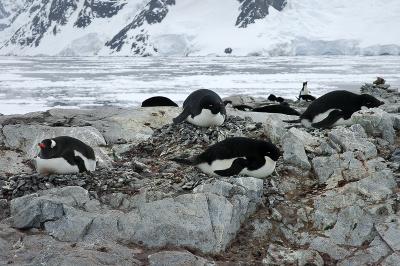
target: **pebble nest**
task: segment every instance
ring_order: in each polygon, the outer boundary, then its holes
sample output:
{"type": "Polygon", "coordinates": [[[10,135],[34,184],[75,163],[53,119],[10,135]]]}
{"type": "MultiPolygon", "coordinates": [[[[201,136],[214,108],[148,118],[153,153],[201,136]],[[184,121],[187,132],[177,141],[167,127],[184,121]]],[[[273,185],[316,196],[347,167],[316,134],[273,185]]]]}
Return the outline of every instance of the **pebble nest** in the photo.
{"type": "Polygon", "coordinates": [[[201,128],[188,123],[183,123],[176,125],[167,125],[155,130],[151,138],[141,143],[122,155],[121,159],[115,162],[111,169],[97,169],[92,173],[83,173],[71,175],[54,175],[22,174],[8,177],[0,176],[0,199],[10,200],[15,198],[34,193],[40,190],[66,186],[80,186],[88,190],[92,198],[100,199],[104,195],[120,192],[129,195],[133,195],[144,189],[153,194],[155,199],[167,197],[185,193],[203,182],[212,178],[193,167],[183,166],[171,161],[170,158],[193,155],[199,153],[209,146],[228,137],[243,136],[266,139],[263,128],[261,123],[255,123],[251,119],[229,116],[221,127],[201,128]]]}

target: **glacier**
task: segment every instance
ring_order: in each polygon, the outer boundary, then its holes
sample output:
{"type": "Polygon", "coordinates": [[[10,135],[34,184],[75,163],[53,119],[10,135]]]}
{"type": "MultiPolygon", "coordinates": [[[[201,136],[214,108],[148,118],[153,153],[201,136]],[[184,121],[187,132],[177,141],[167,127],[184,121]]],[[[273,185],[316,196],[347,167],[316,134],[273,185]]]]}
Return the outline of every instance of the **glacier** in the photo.
{"type": "Polygon", "coordinates": [[[258,1],[244,0],[63,0],[21,0],[17,1],[0,0],[0,55],[33,56],[43,55],[54,56],[219,56],[283,56],[356,55],[374,56],[379,55],[400,55],[400,1],[396,0],[377,1],[373,0],[333,0],[329,1],[311,0],[262,0],[258,1]],[[231,54],[225,54],[226,47],[233,49],[231,54]]]}

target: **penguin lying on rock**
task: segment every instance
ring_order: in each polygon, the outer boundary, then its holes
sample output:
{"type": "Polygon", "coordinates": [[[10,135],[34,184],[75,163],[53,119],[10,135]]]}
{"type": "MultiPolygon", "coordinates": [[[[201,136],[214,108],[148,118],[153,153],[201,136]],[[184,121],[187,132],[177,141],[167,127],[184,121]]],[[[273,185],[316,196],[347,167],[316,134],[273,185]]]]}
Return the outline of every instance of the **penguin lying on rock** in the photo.
{"type": "Polygon", "coordinates": [[[36,165],[37,172],[41,174],[68,174],[79,173],[89,171],[94,171],[96,167],[95,153],[91,147],[79,140],[75,138],[67,136],[61,136],[55,138],[42,140],[38,145],[40,149],[40,152],[34,160],[36,165]]]}
{"type": "Polygon", "coordinates": [[[301,122],[302,125],[306,127],[325,128],[329,128],[338,125],[346,125],[351,124],[351,118],[354,113],[360,110],[364,107],[369,108],[373,108],[378,107],[385,103],[368,94],[357,94],[343,90],[336,90],[328,93],[318,98],[309,105],[305,112],[301,114],[299,120],[285,121],[283,122],[296,123],[301,122]]]}
{"type": "Polygon", "coordinates": [[[226,176],[241,175],[245,175],[258,178],[264,178],[270,175],[275,170],[276,162],[281,154],[280,150],[273,144],[269,142],[261,140],[257,140],[243,137],[234,137],[226,139],[211,146],[202,153],[189,159],[185,158],[175,158],[171,160],[184,164],[195,166],[205,173],[212,175],[226,176]]]}
{"type": "Polygon", "coordinates": [[[174,124],[180,123],[186,120],[188,122],[197,126],[203,127],[216,126],[222,125],[226,117],[226,112],[225,105],[219,95],[212,91],[207,89],[201,89],[193,92],[187,97],[183,104],[183,110],[181,114],[177,117],[173,119],[174,124]]]}

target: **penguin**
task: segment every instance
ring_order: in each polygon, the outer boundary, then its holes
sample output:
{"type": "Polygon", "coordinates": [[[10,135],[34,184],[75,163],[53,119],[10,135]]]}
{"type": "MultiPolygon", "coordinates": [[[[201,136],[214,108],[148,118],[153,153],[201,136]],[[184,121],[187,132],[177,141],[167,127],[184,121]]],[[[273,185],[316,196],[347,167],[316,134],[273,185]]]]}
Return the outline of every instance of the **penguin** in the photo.
{"type": "Polygon", "coordinates": [[[165,106],[169,106],[178,107],[178,105],[170,99],[166,97],[160,96],[154,96],[143,101],[141,105],[141,107],[148,107],[165,106]]]}
{"type": "Polygon", "coordinates": [[[207,89],[200,89],[191,93],[186,99],[183,104],[183,110],[181,114],[177,117],[173,119],[174,124],[180,123],[185,120],[190,123],[202,127],[217,126],[222,125],[225,120],[226,116],[226,112],[225,105],[219,95],[212,91],[207,89]]]}
{"type": "Polygon", "coordinates": [[[360,110],[364,107],[369,108],[375,108],[385,103],[368,94],[357,94],[343,90],[336,90],[328,93],[318,98],[310,104],[304,113],[300,115],[300,120],[284,121],[291,123],[301,122],[305,127],[328,128],[338,125],[346,125],[351,124],[351,116],[356,112],[360,110]]]}
{"type": "Polygon", "coordinates": [[[311,96],[307,86],[308,82],[306,81],[307,82],[303,82],[303,86],[300,92],[299,96],[299,100],[304,100],[308,102],[311,101],[313,101],[317,98],[313,96],[311,96]]]}
{"type": "Polygon", "coordinates": [[[271,174],[275,169],[276,163],[281,154],[280,150],[273,144],[269,142],[261,140],[257,140],[244,137],[234,137],[226,139],[211,146],[202,153],[193,157],[188,159],[184,158],[175,158],[171,160],[184,164],[195,166],[205,173],[212,175],[224,176],[245,175],[260,178],[265,178],[271,174]]]}
{"type": "Polygon", "coordinates": [[[252,109],[253,112],[275,113],[279,113],[289,115],[293,115],[300,116],[300,113],[294,109],[290,107],[288,103],[284,102],[283,102],[279,104],[269,105],[263,106],[255,108],[252,109]]]}
{"type": "Polygon", "coordinates": [[[280,97],[276,97],[274,94],[270,94],[267,99],[270,101],[278,102],[280,103],[284,102],[284,98],[280,97]]]}
{"type": "Polygon", "coordinates": [[[95,170],[96,164],[95,154],[92,148],[78,139],[67,136],[60,136],[55,138],[42,140],[38,145],[41,150],[35,160],[37,172],[43,174],[67,174],[80,173],[89,171],[90,172],[95,170]]]}

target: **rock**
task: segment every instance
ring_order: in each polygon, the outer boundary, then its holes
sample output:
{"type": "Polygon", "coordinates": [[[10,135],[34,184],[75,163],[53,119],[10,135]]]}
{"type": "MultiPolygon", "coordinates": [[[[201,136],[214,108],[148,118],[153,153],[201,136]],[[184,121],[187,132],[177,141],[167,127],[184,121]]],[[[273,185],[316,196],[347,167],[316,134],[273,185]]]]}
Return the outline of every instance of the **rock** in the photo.
{"type": "Polygon", "coordinates": [[[382,261],[381,265],[384,266],[396,266],[400,265],[400,254],[396,253],[393,253],[382,261]]]}
{"type": "Polygon", "coordinates": [[[138,259],[135,253],[130,249],[117,243],[103,242],[101,244],[80,242],[78,243],[71,243],[58,241],[51,237],[43,234],[35,234],[31,235],[25,235],[20,241],[12,243],[15,246],[7,252],[9,261],[16,265],[82,265],[86,266],[95,265],[144,265],[138,259]]]}
{"type": "Polygon", "coordinates": [[[11,201],[11,214],[13,218],[13,226],[20,229],[39,228],[47,221],[54,221],[60,219],[65,215],[64,204],[67,204],[71,206],[83,206],[84,203],[89,200],[87,191],[80,187],[67,187],[59,189],[53,189],[42,192],[38,194],[33,194],[18,198],[11,201]]]}
{"type": "Polygon", "coordinates": [[[15,227],[23,229],[44,227],[51,235],[62,241],[77,241],[81,239],[91,241],[102,239],[106,241],[125,241],[139,243],[149,247],[184,246],[195,248],[207,253],[217,253],[222,251],[235,236],[243,221],[254,212],[256,205],[261,201],[262,191],[262,180],[251,178],[239,178],[229,183],[218,180],[210,185],[199,188],[197,193],[180,195],[174,198],[167,198],[150,202],[143,202],[130,212],[126,213],[112,210],[105,210],[86,212],[85,207],[90,201],[85,190],[77,187],[68,187],[41,192],[12,200],[11,205],[13,223],[15,227]]]}
{"type": "Polygon", "coordinates": [[[357,251],[351,256],[345,259],[337,264],[341,266],[364,265],[373,265],[377,264],[380,260],[388,255],[391,251],[389,247],[384,243],[378,235],[370,244],[368,248],[357,251]]]}
{"type": "Polygon", "coordinates": [[[310,250],[300,250],[294,251],[288,248],[282,246],[271,244],[268,249],[267,253],[267,257],[263,259],[262,263],[265,265],[300,265],[298,266],[313,265],[320,266],[324,265],[324,262],[320,255],[316,251],[310,250]]]}
{"type": "Polygon", "coordinates": [[[377,156],[377,150],[374,144],[366,140],[367,136],[364,130],[360,125],[356,124],[357,125],[352,125],[349,129],[342,127],[337,127],[329,132],[329,137],[332,142],[340,146],[344,152],[349,151],[353,152],[355,151],[359,151],[363,153],[366,159],[373,158],[377,156]]]}
{"type": "Polygon", "coordinates": [[[265,133],[270,139],[273,143],[281,143],[281,141],[283,137],[287,131],[285,123],[278,119],[276,119],[270,116],[268,116],[264,121],[264,125],[265,133]]]}
{"type": "Polygon", "coordinates": [[[319,145],[320,141],[317,137],[313,136],[309,133],[303,130],[293,127],[289,129],[289,132],[293,134],[295,136],[302,142],[306,149],[306,150],[313,151],[314,151],[314,148],[319,145]]]}
{"type": "Polygon", "coordinates": [[[258,219],[252,222],[252,224],[254,230],[252,234],[254,238],[262,238],[266,235],[270,234],[272,229],[272,224],[270,221],[266,220],[260,220],[258,219]]]}
{"type": "Polygon", "coordinates": [[[393,251],[399,252],[400,250],[400,221],[398,217],[397,216],[393,216],[388,218],[386,222],[377,224],[376,226],[376,230],[377,230],[379,234],[390,247],[393,251]]]}
{"type": "Polygon", "coordinates": [[[391,144],[393,144],[396,136],[392,117],[384,111],[378,108],[374,108],[372,109],[362,110],[353,114],[352,119],[354,123],[362,125],[367,133],[372,136],[379,137],[383,138],[391,144]]]}
{"type": "Polygon", "coordinates": [[[339,260],[344,258],[350,255],[351,253],[351,249],[345,248],[343,248],[335,244],[328,238],[321,237],[317,237],[312,240],[312,241],[309,248],[317,251],[321,253],[325,253],[336,260],[339,260]]]}
{"type": "Polygon", "coordinates": [[[0,222],[4,219],[8,217],[10,214],[10,206],[7,200],[3,199],[0,199],[0,211],[1,209],[0,216],[0,222]]]}
{"type": "Polygon", "coordinates": [[[233,48],[227,47],[229,48],[225,48],[224,53],[227,54],[231,54],[233,50],[231,49],[233,48]]]}
{"type": "Polygon", "coordinates": [[[400,163],[400,147],[397,147],[392,154],[390,160],[396,162],[400,163]]]}
{"type": "Polygon", "coordinates": [[[355,158],[355,154],[352,152],[346,152],[342,154],[334,154],[328,157],[315,157],[312,161],[313,167],[318,178],[320,183],[323,184],[323,183],[327,184],[329,188],[335,187],[340,181],[345,180],[349,181],[362,179],[368,175],[367,171],[363,163],[355,158]]]}
{"type": "Polygon", "coordinates": [[[214,265],[214,263],[210,262],[203,258],[196,256],[191,253],[187,251],[163,251],[161,252],[155,253],[148,256],[149,264],[151,266],[199,266],[214,265]]]}
{"type": "Polygon", "coordinates": [[[32,173],[32,169],[25,165],[23,156],[19,153],[15,151],[9,150],[0,150],[0,175],[5,174],[9,174],[13,175],[22,173],[26,173],[28,174],[32,173]]]}
{"type": "Polygon", "coordinates": [[[372,240],[375,237],[374,232],[374,223],[372,217],[367,213],[357,206],[349,206],[339,212],[338,217],[336,223],[333,228],[326,233],[335,244],[340,245],[360,246],[366,241],[372,240]]]}
{"type": "Polygon", "coordinates": [[[284,161],[292,165],[300,168],[306,170],[310,170],[311,166],[306,155],[303,143],[296,135],[289,131],[289,132],[284,135],[282,139],[283,155],[283,157],[284,161]]]}

